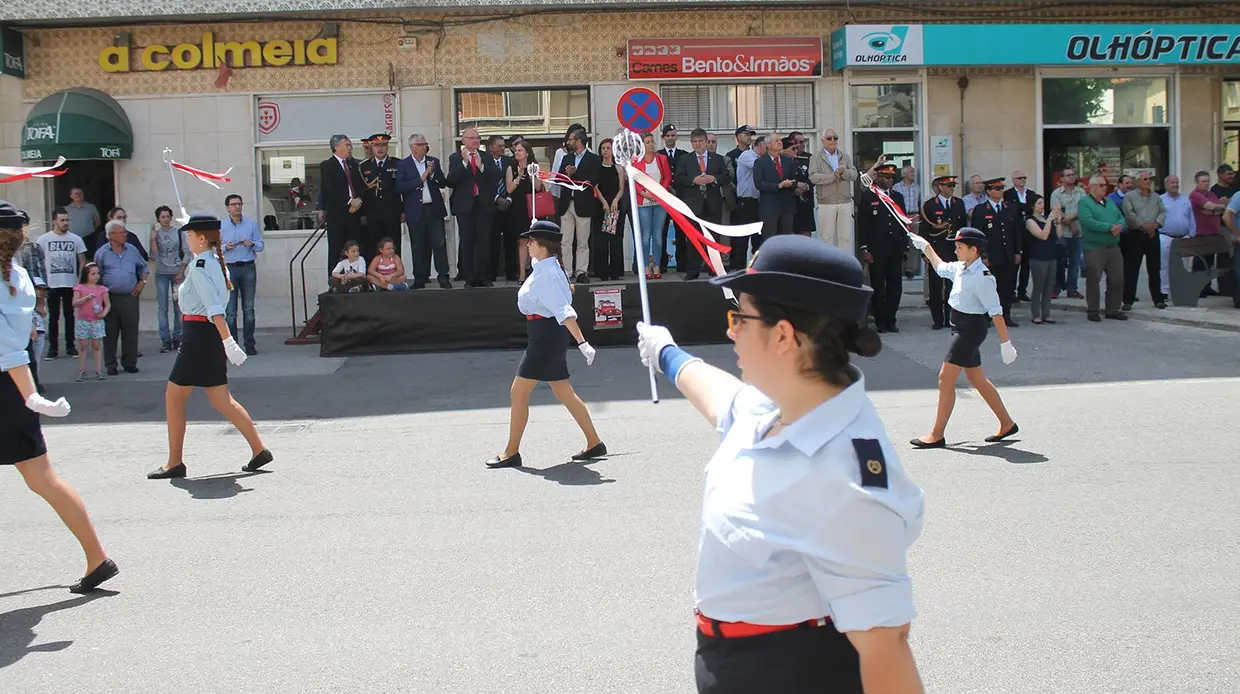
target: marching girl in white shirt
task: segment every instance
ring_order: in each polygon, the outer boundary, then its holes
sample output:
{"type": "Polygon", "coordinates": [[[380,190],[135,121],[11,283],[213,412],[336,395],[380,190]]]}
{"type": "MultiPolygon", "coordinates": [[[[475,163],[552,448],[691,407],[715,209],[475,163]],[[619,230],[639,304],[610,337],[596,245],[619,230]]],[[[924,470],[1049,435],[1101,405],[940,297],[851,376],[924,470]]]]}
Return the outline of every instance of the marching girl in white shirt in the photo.
{"type": "Polygon", "coordinates": [[[24,240],[23,229],[29,218],[9,203],[0,200],[0,373],[0,466],[13,465],[19,471],[28,487],[47,501],[79,542],[86,555],[87,564],[85,576],[69,588],[72,593],[89,593],[119,572],[116,564],[105,554],[79,494],[57,475],[50,465],[39,416],[67,417],[72,409],[63,397],[52,403],[38,394],[29,365],[29,356],[26,347],[30,339],[36,296],[34,286],[26,271],[12,259],[24,240]]]}
{"type": "Polygon", "coordinates": [[[597,434],[585,404],[570,386],[566,355],[569,334],[590,366],[593,362],[596,351],[585,339],[578,325],[568,280],[559,260],[561,231],[555,223],[536,220],[521,236],[525,238],[533,267],[518,293],[518,309],[525,315],[529,341],[510,391],[511,403],[510,434],[505,450],[485,463],[491,468],[522,467],[520,444],[528,421],[530,396],[539,382],[547,382],[558,400],[567,408],[586,437],[585,449],[571,458],[576,461],[591,460],[605,456],[608,450],[597,434]]]}

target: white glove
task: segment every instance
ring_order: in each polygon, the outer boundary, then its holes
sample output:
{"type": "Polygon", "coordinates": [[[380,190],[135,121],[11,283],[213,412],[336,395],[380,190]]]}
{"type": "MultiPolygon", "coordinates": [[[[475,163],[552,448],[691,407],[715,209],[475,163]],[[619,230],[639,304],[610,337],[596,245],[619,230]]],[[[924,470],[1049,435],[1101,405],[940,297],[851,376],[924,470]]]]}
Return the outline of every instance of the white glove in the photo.
{"type": "Polygon", "coordinates": [[[911,243],[919,252],[924,252],[925,249],[929,244],[928,240],[921,236],[916,234],[909,233],[908,235],[911,243]]]}
{"type": "Polygon", "coordinates": [[[592,365],[597,351],[587,342],[582,342],[578,347],[579,350],[585,358],[588,366],[592,365]]]}
{"type": "Polygon", "coordinates": [[[224,346],[227,357],[234,366],[241,366],[247,360],[247,356],[243,348],[238,345],[233,337],[229,336],[224,342],[224,346]]]}
{"type": "Polygon", "coordinates": [[[1001,343],[1001,353],[1003,361],[1008,366],[1017,360],[1017,351],[1009,340],[1001,343]]]}
{"type": "Polygon", "coordinates": [[[664,348],[668,346],[675,346],[676,344],[669,330],[662,326],[654,325],[648,325],[643,322],[637,322],[637,328],[639,339],[638,344],[640,357],[644,366],[649,367],[652,361],[658,369],[658,358],[664,348]]]}
{"type": "Polygon", "coordinates": [[[40,414],[51,417],[65,417],[70,414],[71,408],[68,402],[62,397],[54,402],[48,400],[37,392],[32,394],[25,402],[26,406],[31,410],[40,414]]]}

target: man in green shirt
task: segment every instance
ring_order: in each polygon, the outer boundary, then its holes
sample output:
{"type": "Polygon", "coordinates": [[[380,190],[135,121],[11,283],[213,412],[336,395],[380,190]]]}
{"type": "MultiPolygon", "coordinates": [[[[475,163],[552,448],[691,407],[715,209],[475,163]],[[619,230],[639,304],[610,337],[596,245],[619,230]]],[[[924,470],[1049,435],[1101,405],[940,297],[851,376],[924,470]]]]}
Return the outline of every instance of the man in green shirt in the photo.
{"type": "Polygon", "coordinates": [[[1082,243],[1086,264],[1086,296],[1088,320],[1099,323],[1100,286],[1101,276],[1105,272],[1107,285],[1106,291],[1105,314],[1108,319],[1123,320],[1128,318],[1120,311],[1123,287],[1123,260],[1119,245],[1119,238],[1125,226],[1124,216],[1118,206],[1106,198],[1107,184],[1105,177],[1096,175],[1089,180],[1089,195],[1081,199],[1078,208],[1082,243]]]}

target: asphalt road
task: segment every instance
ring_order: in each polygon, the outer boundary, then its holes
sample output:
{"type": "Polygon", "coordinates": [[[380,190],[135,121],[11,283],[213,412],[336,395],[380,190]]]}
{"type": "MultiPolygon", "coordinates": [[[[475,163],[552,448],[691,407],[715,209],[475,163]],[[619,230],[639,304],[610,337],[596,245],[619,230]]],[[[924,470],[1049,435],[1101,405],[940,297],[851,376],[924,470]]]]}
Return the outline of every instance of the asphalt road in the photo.
{"type": "MultiPolygon", "coordinates": [[[[692,589],[702,468],[715,442],[709,427],[662,381],[662,403],[649,404],[648,382],[633,350],[603,350],[593,369],[571,360],[575,380],[614,455],[591,465],[567,463],[583,440],[547,390],[540,389],[523,453],[531,469],[491,471],[480,464],[502,446],[506,431],[506,390],[519,353],[488,352],[327,360],[263,334],[260,355],[232,374],[235,393],[254,415],[277,461],[259,475],[238,472],[249,455],[244,442],[196,396],[188,441],[189,480],[167,483],[143,479],[166,455],[161,391],[172,360],[146,341],[140,374],[74,385],[75,367],[62,359],[44,367],[52,393],[70,398],[74,415],[45,427],[56,468],[80,491],[121,574],[96,598],[75,598],[64,588],[83,571],[76,544],[48,507],[25,489],[15,471],[0,471],[0,692],[366,692],[574,694],[692,693],[692,589]]],[[[1015,332],[1020,361],[1004,368],[994,338],[986,344],[986,364],[1023,430],[1009,445],[980,443],[996,426],[978,397],[962,393],[946,451],[902,451],[903,461],[928,494],[926,528],[910,559],[919,610],[913,645],[930,692],[952,693],[1233,693],[1240,690],[1237,503],[1234,403],[1240,401],[1235,334],[1139,321],[1093,325],[1070,313],[1058,327],[1023,326],[1015,332]]],[[[861,362],[875,401],[897,444],[927,431],[933,417],[935,372],[950,338],[911,317],[878,358],[861,362]]],[[[727,346],[696,350],[714,364],[734,363],[727,346]]]]}

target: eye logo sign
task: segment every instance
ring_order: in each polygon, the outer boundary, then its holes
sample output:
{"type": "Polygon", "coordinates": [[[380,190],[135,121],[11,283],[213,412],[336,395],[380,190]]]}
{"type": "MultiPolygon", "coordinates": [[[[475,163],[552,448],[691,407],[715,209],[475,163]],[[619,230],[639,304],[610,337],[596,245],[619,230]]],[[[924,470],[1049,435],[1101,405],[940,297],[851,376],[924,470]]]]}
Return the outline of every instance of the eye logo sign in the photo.
{"type": "Polygon", "coordinates": [[[908,26],[893,26],[888,31],[871,31],[860,38],[854,58],[854,64],[893,64],[908,63],[909,57],[905,52],[908,26]]]}

